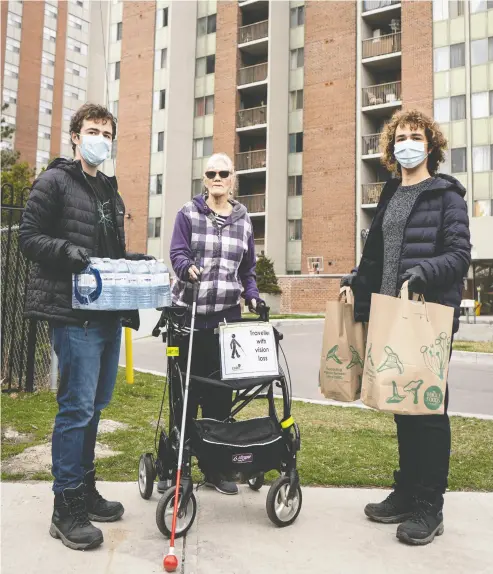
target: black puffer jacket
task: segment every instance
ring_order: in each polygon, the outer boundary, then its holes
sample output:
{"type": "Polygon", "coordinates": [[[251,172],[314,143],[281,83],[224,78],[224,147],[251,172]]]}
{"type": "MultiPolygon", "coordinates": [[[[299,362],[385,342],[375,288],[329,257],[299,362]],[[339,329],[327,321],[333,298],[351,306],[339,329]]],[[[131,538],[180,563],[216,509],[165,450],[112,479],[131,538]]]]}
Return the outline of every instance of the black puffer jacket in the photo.
{"type": "MultiPolygon", "coordinates": [[[[430,187],[419,196],[409,217],[405,229],[400,262],[399,277],[412,267],[419,265],[422,269],[426,278],[426,289],[424,296],[427,301],[443,304],[455,308],[454,332],[458,331],[463,282],[470,266],[471,250],[468,213],[464,198],[466,190],[453,176],[439,174],[430,187]]],[[[395,179],[389,181],[384,188],[369,233],[353,285],[355,300],[355,320],[365,322],[369,320],[371,294],[380,292],[383,269],[383,240],[382,225],[385,212],[389,202],[401,182],[395,179]]]]}
{"type": "MultiPolygon", "coordinates": [[[[82,324],[87,318],[87,312],[73,310],[71,300],[72,276],[67,264],[65,245],[69,243],[86,249],[90,256],[96,252],[98,218],[96,200],[94,193],[84,176],[80,162],[60,158],[53,161],[48,167],[34,182],[21,222],[19,235],[22,252],[32,263],[27,293],[26,312],[27,317],[69,324],[82,324]]],[[[124,231],[125,206],[117,190],[116,178],[110,178],[98,171],[98,177],[104,177],[115,193],[115,214],[122,257],[126,253],[124,231]]],[[[127,312],[123,319],[124,324],[136,329],[140,326],[138,312],[127,312]]]]}

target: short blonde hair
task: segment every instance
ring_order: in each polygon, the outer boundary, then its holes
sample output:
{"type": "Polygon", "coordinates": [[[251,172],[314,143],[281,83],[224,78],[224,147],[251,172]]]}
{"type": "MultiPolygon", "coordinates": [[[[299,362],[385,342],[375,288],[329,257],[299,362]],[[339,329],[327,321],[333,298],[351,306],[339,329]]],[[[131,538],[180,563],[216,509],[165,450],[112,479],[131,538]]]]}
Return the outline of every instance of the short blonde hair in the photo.
{"type": "MultiPolygon", "coordinates": [[[[220,162],[224,162],[231,174],[232,182],[230,189],[231,195],[234,195],[237,189],[237,177],[233,162],[230,157],[226,154],[221,152],[213,154],[208,160],[206,166],[206,171],[216,168],[216,163],[220,162]]],[[[203,181],[204,191],[206,190],[205,181],[207,180],[204,173],[203,181]]]]}

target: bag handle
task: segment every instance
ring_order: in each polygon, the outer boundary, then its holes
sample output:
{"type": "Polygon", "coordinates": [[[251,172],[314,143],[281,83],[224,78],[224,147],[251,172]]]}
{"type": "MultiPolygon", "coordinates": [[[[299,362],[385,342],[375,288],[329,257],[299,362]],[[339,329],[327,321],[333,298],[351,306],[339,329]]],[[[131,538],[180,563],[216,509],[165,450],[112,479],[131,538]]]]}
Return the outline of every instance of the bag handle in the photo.
{"type": "MultiPolygon", "coordinates": [[[[409,297],[409,281],[405,281],[397,297],[402,301],[403,317],[407,319],[410,315],[410,307],[411,305],[409,297]]],[[[429,322],[428,310],[424,296],[420,294],[413,293],[412,301],[419,302],[423,304],[427,321],[429,322]]]]}
{"type": "Polygon", "coordinates": [[[352,290],[349,286],[345,286],[340,288],[340,290],[338,299],[339,303],[343,298],[344,297],[346,303],[353,305],[354,305],[354,296],[352,290]]]}

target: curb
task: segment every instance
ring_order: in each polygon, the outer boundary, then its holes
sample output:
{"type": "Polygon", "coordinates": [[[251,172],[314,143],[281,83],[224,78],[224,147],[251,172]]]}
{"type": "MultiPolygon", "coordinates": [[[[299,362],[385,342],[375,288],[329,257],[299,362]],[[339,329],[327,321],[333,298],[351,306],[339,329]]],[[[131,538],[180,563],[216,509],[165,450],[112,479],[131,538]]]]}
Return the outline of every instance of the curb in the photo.
{"type": "Polygon", "coordinates": [[[470,352],[464,351],[457,351],[453,350],[452,355],[452,360],[454,359],[458,360],[462,362],[467,362],[479,364],[493,365],[493,353],[470,352]]]}

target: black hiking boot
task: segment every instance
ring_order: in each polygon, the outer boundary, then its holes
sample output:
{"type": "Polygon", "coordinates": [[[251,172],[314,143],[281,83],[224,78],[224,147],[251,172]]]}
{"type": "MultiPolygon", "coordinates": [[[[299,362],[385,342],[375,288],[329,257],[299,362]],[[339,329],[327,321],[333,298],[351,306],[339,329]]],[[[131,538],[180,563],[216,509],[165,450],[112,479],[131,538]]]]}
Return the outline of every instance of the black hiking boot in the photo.
{"type": "Polygon", "coordinates": [[[205,476],[205,485],[211,488],[215,488],[219,493],[227,495],[234,495],[238,494],[238,487],[236,483],[232,481],[224,480],[218,476],[205,476]]]}
{"type": "Polygon", "coordinates": [[[60,538],[63,544],[68,547],[75,550],[86,550],[95,548],[102,544],[103,540],[103,534],[99,529],[92,525],[89,520],[86,508],[84,494],[85,488],[83,484],[76,488],[68,488],[59,494],[55,494],[54,509],[49,534],[54,538],[60,538]]]}
{"type": "Polygon", "coordinates": [[[403,522],[412,516],[415,509],[415,505],[413,497],[407,492],[400,490],[394,490],[386,499],[379,503],[371,503],[367,504],[364,510],[367,517],[374,521],[389,524],[393,524],[403,522]]]}
{"type": "Polygon", "coordinates": [[[95,474],[95,470],[86,473],[84,477],[85,491],[85,502],[89,519],[96,522],[113,522],[121,518],[124,513],[124,506],[119,502],[106,500],[101,496],[96,487],[95,474]]]}
{"type": "Polygon", "coordinates": [[[410,518],[403,523],[399,525],[396,535],[399,540],[410,545],[425,545],[431,543],[435,537],[442,535],[444,531],[443,518],[443,514],[440,505],[433,504],[427,501],[417,499],[415,510],[410,518]]]}

